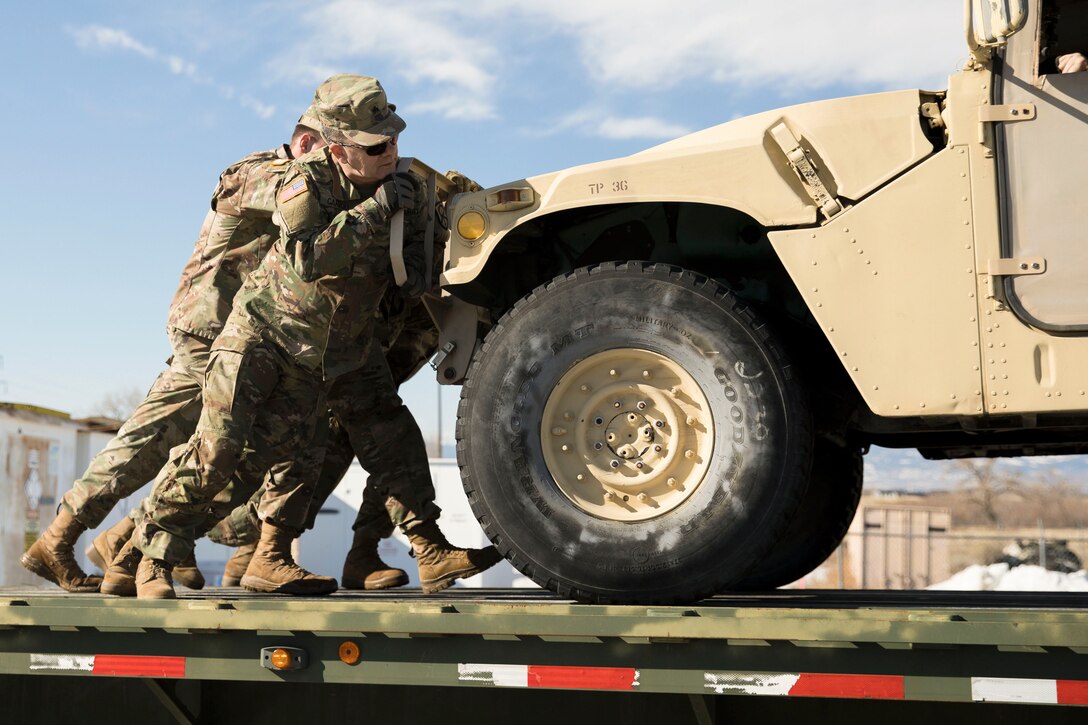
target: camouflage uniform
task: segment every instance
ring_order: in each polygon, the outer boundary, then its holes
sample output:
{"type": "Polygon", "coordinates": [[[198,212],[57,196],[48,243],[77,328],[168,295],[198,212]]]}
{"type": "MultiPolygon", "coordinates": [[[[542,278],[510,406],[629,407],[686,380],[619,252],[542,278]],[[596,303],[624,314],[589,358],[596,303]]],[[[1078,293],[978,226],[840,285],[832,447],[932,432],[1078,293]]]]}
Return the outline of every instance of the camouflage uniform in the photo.
{"type": "MultiPolygon", "coordinates": [[[[337,379],[329,392],[330,415],[326,431],[325,453],[304,528],[313,529],[318,512],[344,476],[356,454],[369,476],[353,529],[368,529],[376,539],[388,537],[396,524],[410,529],[415,523],[439,518],[423,437],[415,420],[394,390],[416,374],[437,350],[439,333],[421,300],[406,300],[395,287],[384,297],[376,324],[376,337],[383,344],[380,353],[372,348],[366,366],[337,379]],[[384,383],[378,388],[369,381],[378,376],[384,383]],[[394,388],[387,385],[390,375],[394,388]]],[[[246,503],[238,507],[208,534],[215,542],[235,547],[256,542],[261,532],[257,510],[265,485],[246,503]]]]}
{"type": "Polygon", "coordinates": [[[286,145],[277,149],[250,154],[223,171],[193,252],[186,265],[168,316],[168,333],[173,354],[145,398],[107,446],[92,461],[82,478],[64,495],[61,506],[90,529],[100,524],[119,500],[135,492],[154,477],[168,459],[170,449],[184,443],[195,429],[201,408],[201,392],[211,347],[230,311],[233,298],[248,274],[255,269],[279,235],[273,220],[275,187],[286,169],[290,156],[286,145]]]}
{"type": "MultiPolygon", "coordinates": [[[[206,378],[204,407],[194,436],[163,473],[148,512],[139,523],[132,539],[145,556],[177,564],[189,554],[219,493],[228,485],[248,440],[252,465],[284,466],[309,443],[327,409],[325,393],[336,377],[364,368],[363,346],[372,337],[376,310],[392,277],[389,256],[389,220],[373,197],[377,186],[361,187],[351,183],[325,147],[292,163],[276,194],[281,237],[238,294],[224,330],[213,347],[206,378]]],[[[288,476],[289,486],[272,469],[259,516],[278,527],[299,532],[305,527],[312,489],[288,476]]],[[[408,216],[406,240],[420,240],[426,223],[422,201],[408,216]]],[[[422,254],[405,252],[417,278],[422,254]]],[[[377,385],[387,384],[374,376],[377,385]]]]}

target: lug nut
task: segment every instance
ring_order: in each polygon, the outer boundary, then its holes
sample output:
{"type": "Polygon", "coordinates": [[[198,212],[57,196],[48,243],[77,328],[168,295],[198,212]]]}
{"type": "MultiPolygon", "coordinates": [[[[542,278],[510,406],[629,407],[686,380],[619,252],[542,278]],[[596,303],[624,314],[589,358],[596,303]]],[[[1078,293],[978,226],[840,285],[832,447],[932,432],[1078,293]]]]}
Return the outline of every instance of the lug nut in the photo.
{"type": "Polygon", "coordinates": [[[645,410],[647,406],[645,402],[643,401],[639,401],[636,407],[640,410],[645,410]]]}
{"type": "Polygon", "coordinates": [[[610,463],[610,467],[614,469],[618,468],[620,466],[620,462],[617,460],[612,460],[610,463]]]}
{"type": "Polygon", "coordinates": [[[603,495],[603,496],[606,501],[610,501],[614,499],[614,494],[610,491],[605,491],[603,495]]]}
{"type": "Polygon", "coordinates": [[[569,452],[569,446],[567,445],[562,445],[560,449],[564,452],[569,452]]]}
{"type": "Polygon", "coordinates": [[[644,468],[644,463],[641,462],[637,462],[636,464],[636,468],[640,469],[644,468]]]}
{"type": "Polygon", "coordinates": [[[579,481],[583,481],[586,479],[585,478],[584,474],[578,474],[575,478],[579,481]]]}
{"type": "Polygon", "coordinates": [[[646,502],[649,498],[647,494],[643,492],[644,493],[639,493],[637,497],[640,502],[646,502]]]}
{"type": "Polygon", "coordinates": [[[677,486],[677,482],[676,478],[672,477],[669,477],[666,482],[667,486],[671,488],[675,488],[677,486]]]}
{"type": "Polygon", "coordinates": [[[597,450],[601,450],[603,447],[603,443],[599,442],[595,442],[593,447],[597,450]]]}
{"type": "Polygon", "coordinates": [[[697,422],[695,418],[690,416],[689,415],[686,419],[686,424],[689,426],[693,426],[697,422]]]}
{"type": "Polygon", "coordinates": [[[662,446],[658,445],[655,445],[654,447],[654,451],[660,453],[662,450],[662,446]]]}
{"type": "Polygon", "coordinates": [[[614,408],[618,408],[617,409],[621,407],[621,402],[619,401],[614,401],[613,406],[614,408]]]}
{"type": "Polygon", "coordinates": [[[609,375],[613,377],[617,376],[619,372],[615,369],[610,369],[609,371],[609,375]]]}
{"type": "Polygon", "coordinates": [[[642,373],[642,378],[647,379],[651,377],[651,374],[649,370],[643,370],[642,373]]]}
{"type": "Polygon", "coordinates": [[[664,426],[664,422],[660,420],[654,422],[655,427],[660,428],[664,426]]]}
{"type": "Polygon", "coordinates": [[[687,449],[684,454],[686,459],[693,459],[695,456],[694,451],[687,449]]]}
{"type": "Polygon", "coordinates": [[[585,393],[589,393],[591,390],[590,386],[584,384],[579,387],[581,392],[585,393]]]}

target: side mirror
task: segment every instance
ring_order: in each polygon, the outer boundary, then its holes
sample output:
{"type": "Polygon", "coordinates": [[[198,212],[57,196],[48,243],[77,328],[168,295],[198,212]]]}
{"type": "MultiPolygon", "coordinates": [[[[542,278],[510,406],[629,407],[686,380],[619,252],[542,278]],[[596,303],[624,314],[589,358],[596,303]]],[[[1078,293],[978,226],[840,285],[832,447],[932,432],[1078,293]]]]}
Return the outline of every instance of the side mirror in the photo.
{"type": "Polygon", "coordinates": [[[968,43],[972,51],[982,48],[1003,45],[1009,37],[1024,27],[1027,18],[1028,0],[966,0],[968,43]]]}

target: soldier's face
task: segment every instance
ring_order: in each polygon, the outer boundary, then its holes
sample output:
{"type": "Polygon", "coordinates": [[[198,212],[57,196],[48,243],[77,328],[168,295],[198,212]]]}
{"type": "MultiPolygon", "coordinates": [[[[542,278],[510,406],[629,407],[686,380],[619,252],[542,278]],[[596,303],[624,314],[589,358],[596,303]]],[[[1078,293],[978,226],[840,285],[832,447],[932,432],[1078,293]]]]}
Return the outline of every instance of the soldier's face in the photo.
{"type": "Polygon", "coordinates": [[[394,172],[398,158],[396,138],[394,138],[380,155],[370,155],[362,147],[333,145],[334,155],[348,178],[355,183],[375,183],[394,172]]]}

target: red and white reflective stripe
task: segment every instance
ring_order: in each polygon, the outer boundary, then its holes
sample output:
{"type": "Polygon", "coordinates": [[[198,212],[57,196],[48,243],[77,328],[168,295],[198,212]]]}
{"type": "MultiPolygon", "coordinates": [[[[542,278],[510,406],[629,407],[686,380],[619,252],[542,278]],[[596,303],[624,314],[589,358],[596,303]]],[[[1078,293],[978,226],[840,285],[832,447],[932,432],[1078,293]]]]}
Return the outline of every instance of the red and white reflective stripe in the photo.
{"type": "Polygon", "coordinates": [[[501,687],[525,687],[602,690],[634,690],[638,688],[639,670],[630,668],[547,666],[476,664],[458,664],[458,680],[464,682],[479,682],[501,687]]]}
{"type": "Polygon", "coordinates": [[[704,686],[717,694],[735,694],[882,699],[905,699],[905,678],[901,676],[799,673],[793,674],[737,673],[707,672],[704,676],[704,686]]]}
{"type": "Polygon", "coordinates": [[[1017,703],[1039,703],[1043,704],[1084,705],[1088,704],[1088,681],[1004,678],[972,678],[972,699],[977,701],[1017,703]]]}
{"type": "Polygon", "coordinates": [[[185,674],[185,657],[175,657],[124,655],[72,655],[30,654],[30,667],[31,671],[86,672],[96,675],[137,677],[152,677],[183,678],[185,674]]]}

